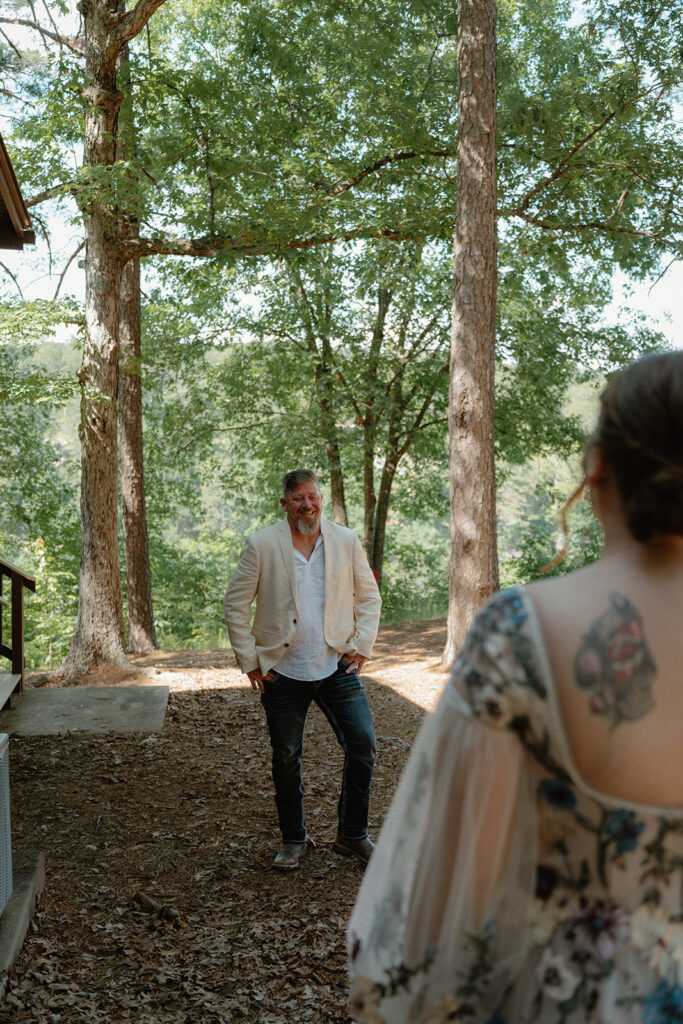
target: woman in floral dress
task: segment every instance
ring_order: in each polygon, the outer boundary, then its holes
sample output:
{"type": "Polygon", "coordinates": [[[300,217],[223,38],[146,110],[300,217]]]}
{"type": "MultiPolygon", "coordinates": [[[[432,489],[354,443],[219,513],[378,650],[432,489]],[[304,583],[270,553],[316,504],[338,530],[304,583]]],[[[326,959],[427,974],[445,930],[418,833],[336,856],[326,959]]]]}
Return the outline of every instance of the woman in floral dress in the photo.
{"type": "Polygon", "coordinates": [[[586,480],[606,540],[600,560],[576,573],[496,594],[475,620],[437,710],[423,725],[361,887],[349,928],[352,1016],[364,1024],[638,1024],[683,1021],[683,351],[647,357],[615,376],[602,396],[599,423],[586,453],[586,480]]]}

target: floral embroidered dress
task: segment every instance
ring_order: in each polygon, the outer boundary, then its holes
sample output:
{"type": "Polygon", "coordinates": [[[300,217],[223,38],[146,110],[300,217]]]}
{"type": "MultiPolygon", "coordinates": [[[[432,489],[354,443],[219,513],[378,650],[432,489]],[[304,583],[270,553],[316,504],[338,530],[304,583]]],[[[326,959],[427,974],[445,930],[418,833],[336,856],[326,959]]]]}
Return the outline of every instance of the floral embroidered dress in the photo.
{"type": "Polygon", "coordinates": [[[683,809],[628,804],[595,791],[577,775],[564,733],[549,664],[533,605],[522,588],[497,594],[477,618],[436,711],[422,727],[365,875],[348,929],[352,1015],[363,1024],[443,1024],[450,1020],[472,1024],[660,1024],[683,1020],[683,809]]]}

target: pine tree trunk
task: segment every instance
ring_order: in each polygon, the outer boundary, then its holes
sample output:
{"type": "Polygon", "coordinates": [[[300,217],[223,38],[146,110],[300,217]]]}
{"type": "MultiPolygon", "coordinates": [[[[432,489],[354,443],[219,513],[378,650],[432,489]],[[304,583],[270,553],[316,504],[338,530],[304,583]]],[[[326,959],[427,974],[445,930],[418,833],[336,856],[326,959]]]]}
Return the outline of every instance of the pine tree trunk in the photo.
{"type": "MultiPolygon", "coordinates": [[[[142,652],[158,648],[153,616],[150,561],[146,513],[143,450],[143,405],[141,367],[141,297],[139,260],[132,259],[123,267],[119,322],[119,385],[121,501],[126,572],[126,591],[128,615],[128,650],[134,652],[142,652]]],[[[128,45],[122,48],[119,69],[119,80],[125,95],[121,108],[117,147],[117,158],[132,161],[136,151],[134,118],[130,96],[130,74],[128,45]]],[[[134,212],[123,229],[128,237],[138,237],[138,226],[134,212]]]]}
{"type": "Polygon", "coordinates": [[[457,203],[454,245],[454,280],[449,411],[451,506],[451,545],[448,638],[443,660],[451,662],[462,645],[473,616],[498,585],[495,505],[494,426],[493,420],[496,306],[496,0],[460,0],[458,11],[458,62],[459,66],[457,203]]]}
{"type": "MultiPolygon", "coordinates": [[[[119,561],[117,507],[117,438],[118,314],[122,265],[118,248],[117,225],[110,210],[109,196],[91,192],[99,187],[94,183],[82,206],[86,233],[86,276],[85,331],[82,366],[79,375],[82,389],[80,434],[81,450],[81,500],[82,538],[79,603],[75,634],[63,669],[73,678],[95,663],[126,663],[124,644],[123,605],[119,561]]],[[[117,119],[121,97],[116,89],[115,68],[101,69],[100,58],[116,14],[106,5],[96,2],[85,4],[87,85],[82,94],[86,98],[84,168],[109,166],[114,162],[117,119]]]]}

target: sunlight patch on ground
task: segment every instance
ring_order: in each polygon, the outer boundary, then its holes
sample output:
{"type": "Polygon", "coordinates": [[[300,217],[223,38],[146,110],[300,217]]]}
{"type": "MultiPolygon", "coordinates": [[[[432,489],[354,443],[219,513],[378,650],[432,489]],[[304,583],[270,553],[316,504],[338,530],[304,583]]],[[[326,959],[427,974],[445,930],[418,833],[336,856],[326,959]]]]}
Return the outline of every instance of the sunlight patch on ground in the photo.
{"type": "Polygon", "coordinates": [[[165,670],[152,670],[139,679],[142,685],[159,684],[167,685],[172,692],[236,689],[241,688],[250,688],[246,677],[235,671],[195,671],[191,673],[179,671],[165,670]]]}
{"type": "Polygon", "coordinates": [[[440,657],[424,659],[415,659],[405,662],[398,658],[390,660],[378,659],[370,663],[363,675],[367,682],[371,680],[392,690],[399,698],[407,700],[425,710],[432,711],[438,702],[448,677],[447,673],[440,664],[440,657]]]}
{"type": "MultiPolygon", "coordinates": [[[[438,619],[421,622],[394,624],[382,627],[375,648],[375,656],[366,664],[362,677],[370,692],[375,687],[381,687],[398,702],[407,701],[424,710],[434,710],[447,679],[447,672],[441,664],[441,656],[445,642],[445,620],[438,619]]],[[[231,649],[209,650],[157,650],[129,655],[130,667],[101,664],[78,680],[80,685],[99,686],[168,686],[170,693],[222,691],[236,694],[241,690],[258,706],[261,694],[252,691],[246,676],[239,670],[231,649]]],[[[27,687],[64,685],[63,679],[38,672],[28,673],[27,687]]]]}

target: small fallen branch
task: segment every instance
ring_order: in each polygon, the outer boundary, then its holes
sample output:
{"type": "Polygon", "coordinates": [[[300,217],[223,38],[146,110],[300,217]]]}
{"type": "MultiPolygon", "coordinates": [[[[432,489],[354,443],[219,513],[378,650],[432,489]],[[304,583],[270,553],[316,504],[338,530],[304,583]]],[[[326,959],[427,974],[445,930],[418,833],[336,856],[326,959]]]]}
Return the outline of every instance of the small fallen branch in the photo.
{"type": "Polygon", "coordinates": [[[163,919],[180,927],[186,927],[186,922],[181,919],[179,911],[171,907],[162,904],[141,892],[136,892],[133,898],[134,902],[138,904],[143,911],[150,914],[154,913],[159,915],[163,919]]]}

